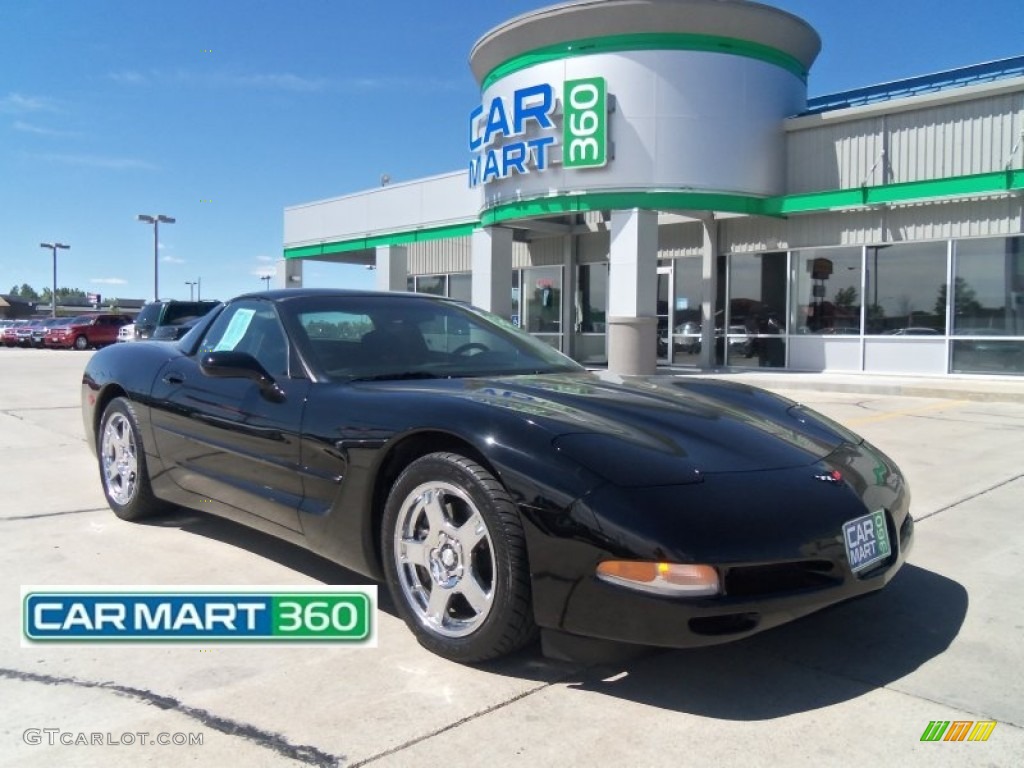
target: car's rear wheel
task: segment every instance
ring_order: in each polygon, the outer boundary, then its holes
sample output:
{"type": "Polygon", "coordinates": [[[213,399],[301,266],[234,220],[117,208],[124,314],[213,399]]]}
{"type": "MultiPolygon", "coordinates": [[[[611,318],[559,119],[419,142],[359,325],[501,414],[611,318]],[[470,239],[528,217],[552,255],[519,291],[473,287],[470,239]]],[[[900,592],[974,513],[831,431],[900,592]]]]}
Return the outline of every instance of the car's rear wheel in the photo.
{"type": "Polygon", "coordinates": [[[131,404],[126,398],[114,398],[104,411],[97,436],[98,460],[103,489],[109,505],[118,517],[125,520],[138,520],[169,510],[170,505],[154,496],[146,468],[146,459],[137,419],[131,404]]]}
{"type": "Polygon", "coordinates": [[[85,350],[89,347],[88,339],[84,336],[80,335],[75,338],[74,343],[74,348],[77,350],[85,350]]]}
{"type": "Polygon", "coordinates": [[[427,455],[411,463],[399,477],[387,501],[383,523],[382,552],[388,584],[402,617],[424,647],[446,658],[463,663],[477,662],[506,655],[528,644],[535,636],[525,542],[520,518],[505,489],[485,468],[465,457],[447,452],[427,455]]]}

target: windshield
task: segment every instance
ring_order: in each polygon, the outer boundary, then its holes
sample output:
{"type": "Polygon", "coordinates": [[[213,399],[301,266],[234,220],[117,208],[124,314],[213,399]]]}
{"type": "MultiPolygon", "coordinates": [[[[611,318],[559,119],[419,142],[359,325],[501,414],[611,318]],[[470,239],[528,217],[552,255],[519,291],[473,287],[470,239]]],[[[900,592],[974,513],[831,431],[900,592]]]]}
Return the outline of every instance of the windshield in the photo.
{"type": "Polygon", "coordinates": [[[387,297],[340,296],[307,298],[284,303],[298,326],[300,346],[306,347],[314,365],[329,379],[339,381],[469,377],[582,371],[580,366],[554,349],[498,317],[457,302],[414,296],[387,297]]]}

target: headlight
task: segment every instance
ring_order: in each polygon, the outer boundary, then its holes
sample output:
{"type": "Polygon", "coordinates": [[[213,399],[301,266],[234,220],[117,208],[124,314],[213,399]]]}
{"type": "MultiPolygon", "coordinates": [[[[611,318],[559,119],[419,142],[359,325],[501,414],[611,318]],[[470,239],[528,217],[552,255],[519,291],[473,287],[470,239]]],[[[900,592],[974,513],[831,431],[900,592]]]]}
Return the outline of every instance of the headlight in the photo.
{"type": "Polygon", "coordinates": [[[720,593],[720,582],[717,570],[713,567],[708,565],[636,561],[605,561],[598,565],[596,573],[598,578],[609,583],[641,591],[664,595],[694,597],[711,596],[720,593]]]}

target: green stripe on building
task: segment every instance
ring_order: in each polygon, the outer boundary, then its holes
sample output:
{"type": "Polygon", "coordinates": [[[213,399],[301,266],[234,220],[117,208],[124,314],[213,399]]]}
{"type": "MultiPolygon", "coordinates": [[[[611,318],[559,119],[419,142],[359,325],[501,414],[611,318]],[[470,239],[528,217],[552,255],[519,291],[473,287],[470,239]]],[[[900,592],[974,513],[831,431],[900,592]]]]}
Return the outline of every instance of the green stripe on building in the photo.
{"type": "Polygon", "coordinates": [[[395,232],[283,249],[285,258],[309,258],[397,245],[468,236],[476,229],[518,220],[601,210],[716,211],[773,217],[947,198],[1008,194],[1024,190],[1024,169],[1011,169],[991,173],[772,197],[758,197],[725,193],[656,191],[593,193],[547,197],[498,205],[482,212],[480,220],[439,227],[395,232]]]}
{"type": "Polygon", "coordinates": [[[691,51],[726,54],[760,60],[782,68],[806,81],[807,71],[801,62],[789,54],[766,45],[735,38],[696,34],[674,33],[636,33],[631,34],[597,37],[569,41],[532,50],[497,66],[482,79],[481,90],[485,90],[501,79],[516,72],[544,63],[582,56],[611,53],[656,50],[669,51],[691,51]]]}

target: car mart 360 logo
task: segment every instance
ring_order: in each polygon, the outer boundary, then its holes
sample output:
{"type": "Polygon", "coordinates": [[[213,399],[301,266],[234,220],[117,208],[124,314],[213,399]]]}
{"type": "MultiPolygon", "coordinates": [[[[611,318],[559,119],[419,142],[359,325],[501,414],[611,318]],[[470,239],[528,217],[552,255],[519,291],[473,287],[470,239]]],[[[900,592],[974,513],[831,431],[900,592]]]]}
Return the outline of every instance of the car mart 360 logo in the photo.
{"type": "Polygon", "coordinates": [[[930,721],[919,741],[987,741],[998,723],[995,721],[930,721]]]}
{"type": "Polygon", "coordinates": [[[56,641],[84,643],[102,641],[142,642],[165,641],[205,643],[229,641],[264,642],[339,642],[376,647],[375,623],[376,586],[344,587],[258,587],[181,587],[173,590],[166,587],[22,587],[24,643],[56,641]]]}

